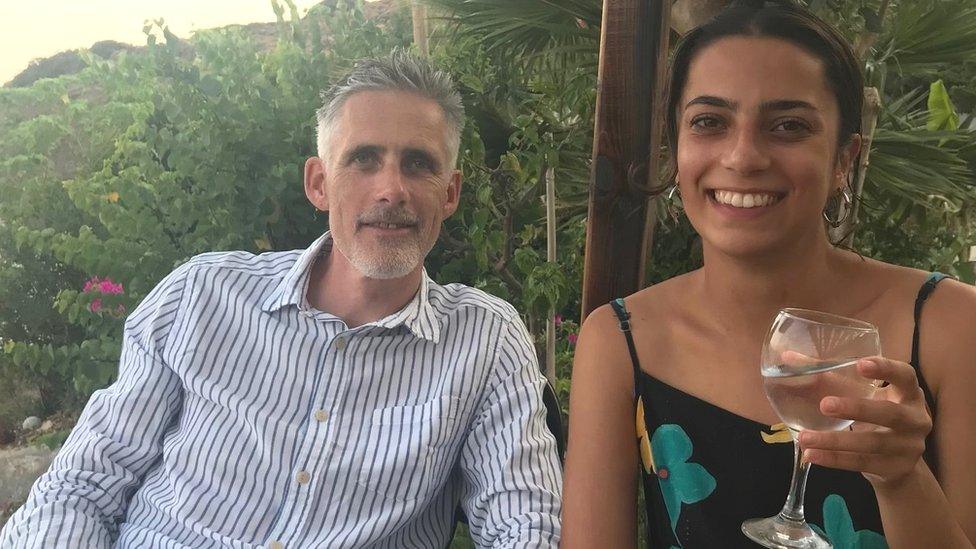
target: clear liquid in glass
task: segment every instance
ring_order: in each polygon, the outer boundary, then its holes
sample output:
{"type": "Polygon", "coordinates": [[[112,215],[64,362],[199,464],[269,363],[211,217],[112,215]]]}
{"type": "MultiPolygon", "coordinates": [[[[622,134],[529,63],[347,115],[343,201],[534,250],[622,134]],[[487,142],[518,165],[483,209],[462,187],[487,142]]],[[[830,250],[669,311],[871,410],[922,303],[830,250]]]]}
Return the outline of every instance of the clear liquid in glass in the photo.
{"type": "Polygon", "coordinates": [[[820,401],[827,396],[833,396],[851,398],[870,398],[875,389],[873,384],[859,374],[856,369],[857,359],[842,359],[805,366],[800,370],[784,365],[776,365],[763,369],[764,390],[775,412],[794,434],[802,430],[834,431],[845,429],[853,423],[851,420],[825,416],[820,411],[820,401]]]}

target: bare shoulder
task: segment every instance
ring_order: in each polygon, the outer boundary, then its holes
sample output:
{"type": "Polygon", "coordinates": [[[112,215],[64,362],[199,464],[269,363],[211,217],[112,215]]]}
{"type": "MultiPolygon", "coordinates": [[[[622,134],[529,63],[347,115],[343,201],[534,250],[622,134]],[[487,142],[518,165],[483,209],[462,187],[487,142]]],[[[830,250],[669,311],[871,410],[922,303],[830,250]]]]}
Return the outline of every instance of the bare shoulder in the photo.
{"type": "Polygon", "coordinates": [[[628,393],[632,384],[629,380],[630,372],[629,355],[625,338],[619,327],[617,317],[610,304],[606,304],[591,312],[583,322],[574,353],[573,374],[573,384],[574,388],[580,383],[607,383],[618,388],[624,393],[628,393]]]}
{"type": "MultiPolygon", "coordinates": [[[[574,363],[574,378],[599,378],[601,384],[610,384],[608,388],[615,386],[631,395],[633,390],[633,366],[625,336],[621,330],[619,319],[609,303],[594,310],[583,323],[576,349],[574,363]]],[[[681,292],[684,275],[644,289],[624,298],[624,304],[642,349],[654,343],[642,333],[642,328],[654,324],[653,319],[666,315],[676,294],[681,292]]]]}
{"type": "Polygon", "coordinates": [[[957,380],[960,374],[967,379],[975,379],[973,373],[976,366],[976,313],[976,287],[951,279],[947,279],[940,282],[927,299],[919,320],[920,342],[920,362],[930,368],[939,368],[936,373],[939,377],[950,376],[957,380]]]}
{"type": "Polygon", "coordinates": [[[689,287],[700,271],[692,271],[666,280],[643,289],[630,296],[626,300],[628,308],[635,317],[648,320],[652,320],[662,317],[673,317],[678,311],[684,301],[681,297],[689,295],[689,287]]]}
{"type": "MultiPolygon", "coordinates": [[[[976,380],[973,374],[976,363],[976,316],[976,287],[949,278],[941,281],[928,296],[919,315],[919,362],[924,374],[935,392],[946,385],[951,378],[954,382],[966,379],[976,380]]],[[[925,271],[877,262],[873,262],[878,272],[877,280],[882,281],[890,288],[889,292],[900,295],[908,306],[902,309],[913,314],[916,297],[931,273],[925,271]]],[[[914,314],[910,319],[914,325],[914,314]]]]}

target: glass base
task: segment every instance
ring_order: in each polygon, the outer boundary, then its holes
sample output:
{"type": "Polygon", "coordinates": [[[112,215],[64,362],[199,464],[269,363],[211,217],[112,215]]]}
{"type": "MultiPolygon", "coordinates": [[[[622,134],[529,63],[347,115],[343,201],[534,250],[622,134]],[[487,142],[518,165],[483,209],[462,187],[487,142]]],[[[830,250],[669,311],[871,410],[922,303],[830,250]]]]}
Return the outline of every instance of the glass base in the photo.
{"type": "Polygon", "coordinates": [[[779,515],[773,517],[747,520],[742,523],[741,530],[747,537],[764,547],[778,549],[831,549],[833,545],[808,526],[806,522],[791,520],[779,515]]]}

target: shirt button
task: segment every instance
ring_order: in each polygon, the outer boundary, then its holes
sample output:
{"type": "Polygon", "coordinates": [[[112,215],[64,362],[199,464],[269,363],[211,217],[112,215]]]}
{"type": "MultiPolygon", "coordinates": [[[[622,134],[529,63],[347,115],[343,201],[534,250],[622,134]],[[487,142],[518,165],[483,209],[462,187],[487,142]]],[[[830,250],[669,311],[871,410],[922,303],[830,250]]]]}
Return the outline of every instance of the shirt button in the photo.
{"type": "Polygon", "coordinates": [[[296,480],[299,484],[304,485],[309,483],[311,478],[310,474],[306,471],[299,471],[296,476],[296,480]]]}
{"type": "Polygon", "coordinates": [[[303,310],[302,309],[301,314],[306,317],[310,318],[315,314],[310,310],[303,310]]]}
{"type": "Polygon", "coordinates": [[[338,350],[343,350],[346,346],[346,341],[343,337],[338,337],[335,342],[335,345],[338,350]]]}
{"type": "Polygon", "coordinates": [[[269,549],[284,549],[284,544],[279,541],[273,541],[269,543],[269,549]]]}
{"type": "Polygon", "coordinates": [[[325,410],[319,409],[314,412],[314,416],[317,421],[322,422],[326,421],[328,418],[328,414],[325,410]]]}

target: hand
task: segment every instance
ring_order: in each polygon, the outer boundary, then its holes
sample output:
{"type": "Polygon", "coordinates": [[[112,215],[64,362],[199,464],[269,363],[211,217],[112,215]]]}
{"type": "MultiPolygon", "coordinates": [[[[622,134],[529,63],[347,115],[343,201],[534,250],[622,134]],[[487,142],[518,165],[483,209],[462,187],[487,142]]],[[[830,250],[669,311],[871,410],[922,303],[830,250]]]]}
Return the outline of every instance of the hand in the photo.
{"type": "Polygon", "coordinates": [[[856,369],[860,375],[871,380],[887,381],[890,385],[877,389],[871,399],[828,396],[820,401],[820,410],[825,416],[855,420],[855,428],[850,431],[802,431],[798,440],[804,451],[804,460],[827,467],[861,472],[875,488],[897,483],[915,470],[925,448],[925,440],[932,428],[932,420],[914,370],[910,364],[881,357],[872,357],[857,361],[856,369]],[[871,424],[877,428],[864,430],[864,424],[871,424]]]}

